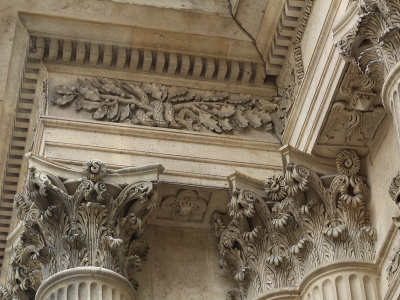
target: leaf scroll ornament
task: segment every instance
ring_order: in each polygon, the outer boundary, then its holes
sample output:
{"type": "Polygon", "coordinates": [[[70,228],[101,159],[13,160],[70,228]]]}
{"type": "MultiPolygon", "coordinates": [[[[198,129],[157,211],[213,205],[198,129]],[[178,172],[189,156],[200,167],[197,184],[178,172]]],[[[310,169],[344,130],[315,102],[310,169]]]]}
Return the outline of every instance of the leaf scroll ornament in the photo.
{"type": "Polygon", "coordinates": [[[91,112],[93,119],[129,123],[135,125],[163,127],[193,131],[224,133],[254,128],[260,128],[260,130],[271,130],[273,127],[270,113],[276,109],[276,105],[267,105],[268,100],[253,97],[248,94],[233,94],[211,90],[203,91],[174,86],[168,86],[156,83],[124,81],[120,80],[99,77],[82,80],[78,79],[76,85],[71,87],[58,85],[54,89],[56,96],[51,100],[56,106],[64,106],[74,102],[75,111],[83,110],[91,112]]]}

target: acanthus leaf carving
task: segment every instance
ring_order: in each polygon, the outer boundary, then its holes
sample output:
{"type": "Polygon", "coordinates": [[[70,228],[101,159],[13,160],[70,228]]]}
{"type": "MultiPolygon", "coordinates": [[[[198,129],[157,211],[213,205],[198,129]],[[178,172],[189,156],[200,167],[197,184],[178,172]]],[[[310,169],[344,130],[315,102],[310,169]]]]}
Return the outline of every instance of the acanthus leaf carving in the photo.
{"type": "Polygon", "coordinates": [[[2,287],[0,291],[1,299],[8,300],[8,296],[18,299],[34,299],[36,291],[44,280],[61,271],[82,266],[93,266],[110,269],[126,277],[137,290],[138,286],[134,274],[142,269],[142,261],[146,259],[149,248],[143,237],[147,224],[156,204],[153,194],[154,183],[149,181],[140,181],[124,186],[105,180],[110,172],[100,160],[89,160],[84,166],[81,178],[62,181],[55,175],[29,167],[25,195],[16,194],[14,204],[17,210],[17,215],[23,227],[23,232],[17,245],[13,250],[10,274],[8,282],[9,289],[2,287]]]}
{"type": "Polygon", "coordinates": [[[369,81],[375,84],[384,81],[387,75],[400,60],[399,51],[400,43],[399,0],[370,1],[358,0],[359,13],[359,17],[353,27],[337,44],[338,52],[347,60],[351,60],[358,66],[362,73],[366,75],[369,81]]]}
{"type": "Polygon", "coordinates": [[[73,102],[77,111],[82,109],[91,112],[93,119],[128,123],[148,126],[167,127],[192,131],[200,131],[220,133],[236,130],[240,131],[247,128],[258,128],[262,127],[266,130],[272,130],[272,121],[269,113],[276,109],[276,104],[265,106],[272,100],[259,99],[246,94],[232,94],[225,92],[191,90],[185,87],[167,86],[160,84],[143,82],[141,83],[99,77],[85,80],[78,79],[77,85],[70,87],[57,85],[54,89],[56,96],[52,101],[56,105],[63,106],[73,102]]]}
{"type": "Polygon", "coordinates": [[[230,291],[226,297],[230,299],[252,299],[266,292],[284,287],[295,287],[307,273],[326,263],[346,259],[360,259],[373,261],[375,254],[374,245],[376,238],[376,230],[370,227],[366,204],[369,199],[369,190],[362,178],[357,175],[360,166],[358,154],[351,150],[344,150],[339,154],[337,163],[339,174],[331,177],[330,187],[326,187],[320,177],[313,171],[305,167],[296,165],[288,165],[284,179],[285,195],[271,194],[271,187],[281,188],[282,177],[275,176],[267,181],[265,194],[259,195],[251,191],[236,189],[232,190],[232,199],[228,206],[229,216],[215,211],[212,218],[212,229],[219,242],[218,249],[221,256],[220,267],[231,269],[238,288],[230,291]]]}

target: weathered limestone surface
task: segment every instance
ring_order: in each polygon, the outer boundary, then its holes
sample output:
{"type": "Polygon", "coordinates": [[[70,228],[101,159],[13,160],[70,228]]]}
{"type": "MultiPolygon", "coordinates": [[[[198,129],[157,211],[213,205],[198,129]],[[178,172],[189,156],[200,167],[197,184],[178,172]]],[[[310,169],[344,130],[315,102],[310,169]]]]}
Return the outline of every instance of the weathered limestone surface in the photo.
{"type": "Polygon", "coordinates": [[[119,299],[133,300],[137,299],[136,292],[131,285],[130,282],[120,275],[107,269],[95,267],[81,267],[64,271],[58,273],[42,284],[37,294],[35,299],[48,300],[73,300],[77,299],[106,300],[121,300],[119,299]]]}
{"type": "MultiPolygon", "coordinates": [[[[398,52],[386,51],[399,47],[400,2],[396,0],[379,1],[271,0],[231,0],[235,21],[230,14],[228,2],[223,0],[190,1],[96,0],[36,1],[16,0],[0,4],[0,129],[0,185],[3,192],[0,208],[0,257],[5,256],[0,283],[13,282],[14,289],[0,289],[0,300],[25,293],[32,298],[41,281],[38,299],[63,299],[67,296],[90,295],[89,299],[118,299],[122,293],[125,299],[224,299],[227,292],[231,300],[242,299],[395,299],[400,293],[399,215],[397,194],[388,190],[400,167],[396,135],[397,123],[392,124],[390,113],[398,111],[398,52]],[[30,151],[54,162],[67,164],[72,169],[93,157],[102,160],[111,169],[161,163],[166,169],[154,184],[159,192],[154,199],[154,212],[146,218],[147,229],[127,239],[128,243],[140,240],[150,245],[147,261],[142,254],[143,272],[125,280],[117,276],[130,274],[109,262],[127,259],[120,253],[95,264],[97,269],[81,268],[76,260],[57,261],[54,275],[49,271],[48,248],[59,254],[67,239],[43,237],[48,245],[33,242],[26,235],[41,232],[33,223],[40,224],[46,231],[57,214],[56,208],[40,206],[36,212],[29,205],[40,184],[39,171],[35,188],[26,195],[24,153],[30,151]],[[354,164],[358,172],[347,172],[351,149],[361,154],[354,164]],[[340,174],[334,176],[335,158],[342,149],[349,150],[342,158],[340,174]],[[344,56],[353,63],[344,62],[336,48],[346,52],[346,38],[350,46],[344,56]],[[374,84],[365,79],[377,75],[384,75],[374,84]],[[212,218],[214,210],[222,216],[230,212],[232,217],[212,218]],[[382,78],[390,78],[381,97],[382,78]],[[8,250],[4,251],[10,227],[15,228],[8,240],[8,250]],[[363,28],[352,32],[354,21],[363,28]],[[16,191],[19,195],[13,209],[12,201],[16,191]],[[19,225],[15,214],[25,216],[28,212],[19,225]],[[382,53],[391,58],[382,64],[382,53]],[[240,178],[247,183],[235,187],[240,178]],[[319,225],[311,220],[322,219],[319,225]],[[266,224],[268,230],[259,229],[266,224]]],[[[73,195],[76,186],[68,180],[72,173],[66,172],[50,178],[42,188],[54,202],[56,187],[73,195]]],[[[83,203],[91,208],[113,203],[102,198],[100,185],[92,180],[93,188],[83,203]]],[[[119,242],[116,236],[103,235],[99,247],[115,254],[119,242]]],[[[85,224],[73,224],[65,235],[78,244],[85,224]]],[[[126,265],[139,270],[139,260],[132,256],[126,265]]],[[[116,217],[117,221],[137,210],[133,206],[116,217]]],[[[122,190],[128,183],[115,176],[122,190]]],[[[111,222],[107,228],[109,234],[118,228],[111,222]]],[[[111,194],[118,198],[117,188],[111,194]]]]}
{"type": "Polygon", "coordinates": [[[141,286],[138,291],[138,299],[148,300],[175,299],[191,299],[195,300],[212,299],[224,299],[226,292],[235,284],[228,270],[222,270],[218,267],[217,242],[215,238],[209,230],[192,229],[188,228],[171,227],[149,226],[146,236],[146,239],[149,244],[150,249],[148,260],[143,264],[144,268],[142,273],[137,276],[139,283],[141,286]]]}

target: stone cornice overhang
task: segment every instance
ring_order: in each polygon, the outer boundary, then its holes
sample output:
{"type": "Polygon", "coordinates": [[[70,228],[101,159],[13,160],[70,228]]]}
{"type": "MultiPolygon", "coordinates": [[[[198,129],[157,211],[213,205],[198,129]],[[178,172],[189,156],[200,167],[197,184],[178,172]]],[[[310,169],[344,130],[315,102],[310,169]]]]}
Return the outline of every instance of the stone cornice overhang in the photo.
{"type": "Polygon", "coordinates": [[[319,39],[313,54],[308,68],[293,107],[286,129],[282,138],[282,144],[288,144],[303,152],[311,153],[316,142],[322,126],[326,117],[333,97],[346,64],[337,52],[332,37],[332,31],[334,23],[343,15],[348,6],[348,1],[332,1],[330,9],[319,39]]]}
{"type": "MultiPolygon", "coordinates": [[[[252,43],[227,14],[222,16],[203,14],[197,15],[196,22],[203,25],[200,30],[214,29],[212,37],[198,32],[187,32],[197,39],[191,39],[186,49],[182,43],[171,43],[160,35],[154,41],[157,47],[150,43],[157,31],[168,33],[168,37],[190,37],[186,33],[174,32],[169,28],[159,27],[157,21],[163,22],[163,9],[146,8],[137,10],[137,7],[126,4],[120,4],[125,14],[118,19],[112,18],[111,13],[106,13],[102,23],[96,22],[91,15],[84,21],[71,19],[71,15],[54,14],[46,16],[40,11],[20,12],[16,27],[5,95],[2,107],[2,133],[4,142],[0,150],[1,164],[4,168],[0,174],[2,197],[0,204],[0,261],[5,256],[5,241],[11,222],[13,195],[23,187],[26,165],[22,155],[32,147],[36,118],[31,117],[38,113],[34,101],[42,91],[40,83],[46,66],[75,68],[99,70],[111,70],[126,74],[140,74],[153,77],[162,76],[172,81],[177,79],[185,81],[189,85],[199,82],[206,88],[218,87],[218,89],[247,93],[258,91],[254,94],[270,97],[276,96],[277,92],[275,84],[265,78],[264,65],[252,43]],[[154,12],[152,23],[139,13],[148,10],[154,12]],[[68,49],[76,54],[73,62],[68,54],[68,49]],[[137,37],[145,38],[145,43],[138,45],[137,37]],[[230,26],[216,26],[216,22],[210,22],[210,18],[218,20],[217,24],[230,26]],[[130,18],[126,17],[129,12],[133,13],[130,18]],[[222,50],[216,46],[223,44],[222,50]]],[[[278,2],[269,1],[270,6],[262,20],[256,40],[262,45],[263,56],[267,58],[270,52],[272,60],[268,60],[267,69],[271,75],[278,75],[282,64],[299,24],[305,19],[301,17],[308,1],[283,1],[278,2]],[[277,24],[271,32],[269,22],[277,24]],[[281,15],[276,13],[277,8],[282,11],[281,15]]],[[[169,11],[178,23],[183,12],[169,11]]]]}

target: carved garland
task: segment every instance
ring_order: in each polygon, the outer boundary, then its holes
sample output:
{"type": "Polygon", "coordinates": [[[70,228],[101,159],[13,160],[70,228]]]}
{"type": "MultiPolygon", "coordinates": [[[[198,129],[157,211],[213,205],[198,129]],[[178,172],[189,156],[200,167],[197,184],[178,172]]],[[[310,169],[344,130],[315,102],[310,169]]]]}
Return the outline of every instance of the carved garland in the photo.
{"type": "Polygon", "coordinates": [[[253,97],[247,94],[230,94],[226,92],[219,92],[211,91],[201,92],[182,87],[143,82],[141,83],[103,78],[98,77],[93,79],[78,80],[78,84],[72,87],[60,86],[54,88],[58,96],[51,101],[61,107],[73,101],[77,111],[82,110],[91,111],[93,119],[135,124],[147,126],[168,127],[178,129],[184,129],[192,131],[203,131],[219,133],[235,130],[243,130],[247,128],[263,128],[267,130],[272,130],[272,121],[269,113],[276,109],[277,104],[272,101],[253,97]]]}
{"type": "Polygon", "coordinates": [[[54,274],[64,270],[84,266],[95,266],[110,269],[126,277],[137,290],[138,284],[133,276],[136,271],[141,271],[141,262],[146,258],[149,248],[143,238],[144,231],[156,204],[152,196],[154,186],[152,182],[135,182],[124,187],[102,180],[110,172],[101,161],[91,160],[85,164],[82,179],[63,181],[56,176],[30,168],[27,180],[27,189],[24,195],[16,194],[13,206],[24,230],[17,245],[13,250],[10,274],[8,282],[8,289],[0,286],[0,299],[34,299],[37,290],[42,282],[54,274]]]}
{"type": "Polygon", "coordinates": [[[217,212],[213,214],[212,221],[213,232],[219,238],[220,266],[230,268],[239,287],[228,293],[228,299],[252,299],[265,292],[283,287],[295,287],[308,272],[325,263],[347,258],[369,260],[373,260],[375,255],[374,244],[377,232],[369,226],[369,218],[366,206],[369,196],[369,190],[361,177],[357,176],[360,166],[359,158],[356,152],[344,149],[339,155],[337,161],[339,175],[333,176],[329,188],[325,187],[318,175],[305,167],[292,164],[288,166],[283,183],[283,177],[274,177],[267,180],[265,185],[266,193],[261,196],[247,190],[234,190],[229,205],[229,216],[217,212]]]}

